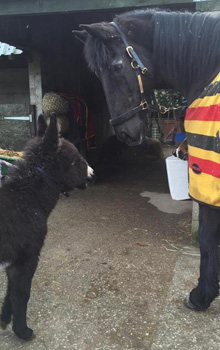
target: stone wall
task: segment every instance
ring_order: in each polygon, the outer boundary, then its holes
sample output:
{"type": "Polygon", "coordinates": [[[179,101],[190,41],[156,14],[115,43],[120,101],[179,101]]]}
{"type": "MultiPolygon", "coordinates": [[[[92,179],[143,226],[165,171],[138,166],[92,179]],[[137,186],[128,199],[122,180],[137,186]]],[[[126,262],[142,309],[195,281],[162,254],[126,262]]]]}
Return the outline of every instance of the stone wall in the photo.
{"type": "Polygon", "coordinates": [[[0,105],[3,104],[18,104],[29,103],[29,91],[28,70],[24,68],[21,69],[15,68],[13,69],[0,69],[0,105]]]}
{"type": "Polygon", "coordinates": [[[17,116],[15,117],[22,116],[28,116],[30,111],[29,108],[29,104],[1,104],[0,107],[0,148],[13,150],[18,151],[22,150],[25,145],[31,136],[30,129],[30,121],[14,120],[4,120],[3,117],[17,116]]]}
{"type": "Polygon", "coordinates": [[[24,68],[20,69],[16,68],[11,69],[0,69],[0,146],[1,148],[19,151],[23,148],[26,143],[30,138],[30,121],[10,120],[4,120],[4,117],[9,117],[28,116],[30,112],[29,99],[29,93],[28,70],[24,68]]]}

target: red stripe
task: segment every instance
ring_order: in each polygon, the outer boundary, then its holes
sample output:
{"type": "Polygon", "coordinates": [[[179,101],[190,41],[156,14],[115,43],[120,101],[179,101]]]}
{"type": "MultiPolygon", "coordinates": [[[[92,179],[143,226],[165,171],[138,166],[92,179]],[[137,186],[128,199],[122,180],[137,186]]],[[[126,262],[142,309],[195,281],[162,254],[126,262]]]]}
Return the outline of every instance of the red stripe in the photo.
{"type": "Polygon", "coordinates": [[[220,121],[220,106],[218,103],[217,105],[213,105],[206,107],[202,107],[188,108],[186,114],[185,120],[190,120],[211,121],[220,121]]]}
{"type": "Polygon", "coordinates": [[[192,165],[194,164],[198,165],[201,170],[201,172],[208,174],[217,178],[220,178],[220,164],[217,163],[212,161],[199,158],[195,157],[189,155],[189,166],[193,171],[193,168],[196,168],[192,165]]]}

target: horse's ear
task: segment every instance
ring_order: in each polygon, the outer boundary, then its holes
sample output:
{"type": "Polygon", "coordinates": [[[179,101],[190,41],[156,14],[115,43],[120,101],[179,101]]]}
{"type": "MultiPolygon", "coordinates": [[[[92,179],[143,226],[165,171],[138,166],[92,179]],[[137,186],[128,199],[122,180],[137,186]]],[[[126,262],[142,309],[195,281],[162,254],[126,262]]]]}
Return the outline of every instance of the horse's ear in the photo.
{"type": "Polygon", "coordinates": [[[97,37],[102,40],[105,40],[117,37],[118,36],[113,26],[109,23],[105,22],[100,22],[102,23],[96,23],[87,25],[81,24],[79,27],[86,31],[86,32],[92,36],[97,37]]]}
{"type": "Polygon", "coordinates": [[[45,118],[43,114],[40,114],[38,118],[37,125],[37,136],[39,137],[43,137],[47,128],[47,124],[45,118]]]}
{"type": "Polygon", "coordinates": [[[75,38],[76,38],[82,42],[83,44],[85,43],[88,36],[88,35],[87,31],[83,30],[79,31],[77,30],[73,30],[72,33],[74,34],[75,38]]]}
{"type": "Polygon", "coordinates": [[[55,114],[52,114],[50,118],[50,122],[42,141],[43,146],[46,152],[47,151],[56,151],[58,147],[58,132],[57,119],[55,114]]]}

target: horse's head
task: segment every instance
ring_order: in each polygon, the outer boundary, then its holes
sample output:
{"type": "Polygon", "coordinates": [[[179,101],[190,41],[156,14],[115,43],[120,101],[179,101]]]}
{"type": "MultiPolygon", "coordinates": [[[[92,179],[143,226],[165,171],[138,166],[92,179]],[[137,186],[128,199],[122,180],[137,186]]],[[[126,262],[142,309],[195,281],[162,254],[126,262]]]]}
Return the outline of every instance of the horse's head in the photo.
{"type": "Polygon", "coordinates": [[[155,82],[152,61],[152,49],[153,51],[152,34],[153,28],[148,21],[127,19],[120,16],[115,22],[116,26],[112,23],[101,23],[86,25],[81,25],[82,31],[74,31],[75,36],[85,43],[85,57],[90,68],[98,77],[102,83],[111,116],[111,124],[114,128],[117,138],[131,145],[140,144],[145,133],[145,130],[146,104],[142,103],[145,98],[148,100],[155,86],[155,82]],[[139,64],[132,57],[133,51],[138,54],[139,61],[143,66],[147,68],[142,74],[141,69],[134,68],[139,64]],[[117,25],[120,29],[118,31],[117,25]]]}

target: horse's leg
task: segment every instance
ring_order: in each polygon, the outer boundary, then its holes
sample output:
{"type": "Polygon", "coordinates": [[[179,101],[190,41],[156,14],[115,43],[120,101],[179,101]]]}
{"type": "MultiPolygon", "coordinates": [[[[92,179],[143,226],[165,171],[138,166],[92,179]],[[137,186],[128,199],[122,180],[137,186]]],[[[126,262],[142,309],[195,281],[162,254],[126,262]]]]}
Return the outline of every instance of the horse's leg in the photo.
{"type": "Polygon", "coordinates": [[[209,307],[211,303],[218,294],[219,288],[218,284],[219,266],[219,256],[218,247],[220,228],[220,212],[218,209],[212,208],[208,206],[200,204],[199,209],[199,231],[200,257],[200,275],[199,279],[198,286],[192,290],[187,300],[186,301],[186,305],[190,308],[196,310],[205,310],[209,307]]]}
{"type": "Polygon", "coordinates": [[[11,302],[10,297],[10,280],[8,276],[8,282],[7,291],[2,308],[1,315],[1,322],[0,324],[2,329],[5,329],[10,322],[11,322],[12,310],[11,302]]]}
{"type": "Polygon", "coordinates": [[[34,338],[32,329],[28,328],[26,318],[27,310],[27,306],[30,295],[31,286],[32,278],[36,269],[37,265],[38,257],[34,257],[26,260],[21,263],[15,264],[7,269],[10,282],[10,297],[12,310],[13,320],[13,330],[18,337],[22,339],[29,340],[34,338]]]}

